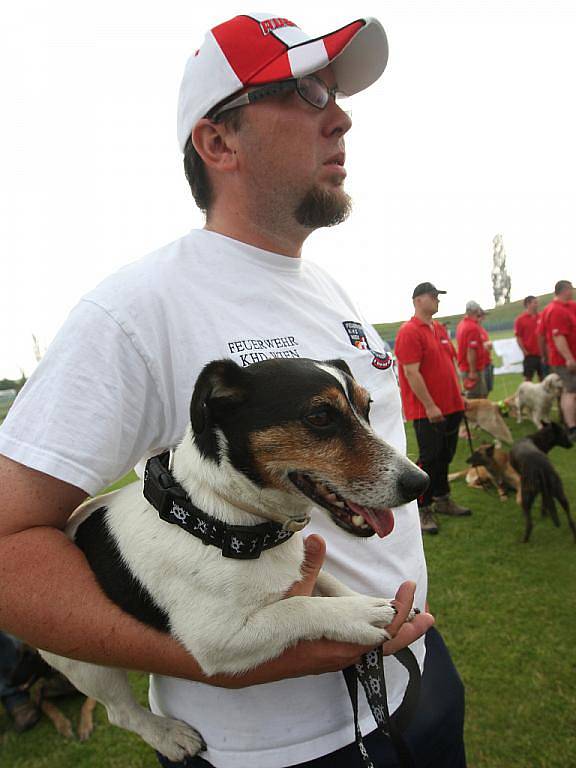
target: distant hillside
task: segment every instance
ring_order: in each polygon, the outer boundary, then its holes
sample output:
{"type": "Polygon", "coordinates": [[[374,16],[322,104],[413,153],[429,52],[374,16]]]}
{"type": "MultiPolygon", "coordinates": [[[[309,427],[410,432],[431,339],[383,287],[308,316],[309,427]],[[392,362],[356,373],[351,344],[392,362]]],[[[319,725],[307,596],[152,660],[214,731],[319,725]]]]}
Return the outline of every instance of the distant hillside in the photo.
{"type": "MultiPolygon", "coordinates": [[[[488,314],[483,324],[488,331],[499,331],[507,329],[512,330],[515,317],[523,311],[523,299],[500,306],[491,308],[491,309],[486,308],[488,314]]],[[[391,343],[394,341],[399,328],[404,321],[410,318],[404,318],[403,320],[390,323],[375,324],[375,327],[383,339],[391,343]]],[[[434,318],[442,322],[448,322],[450,330],[453,333],[458,323],[462,318],[462,314],[434,318]]],[[[539,295],[539,308],[542,309],[553,299],[553,293],[539,295]]]]}

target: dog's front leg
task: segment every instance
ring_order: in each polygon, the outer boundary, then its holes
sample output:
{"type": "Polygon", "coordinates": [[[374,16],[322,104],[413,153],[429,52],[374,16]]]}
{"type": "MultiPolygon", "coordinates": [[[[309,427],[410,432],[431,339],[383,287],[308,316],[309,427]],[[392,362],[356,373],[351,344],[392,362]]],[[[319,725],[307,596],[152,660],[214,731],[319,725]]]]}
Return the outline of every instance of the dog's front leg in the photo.
{"type": "Polygon", "coordinates": [[[359,594],[345,585],[332,575],[323,570],[321,570],[316,581],[316,585],[315,594],[325,597],[351,597],[359,594]]]}
{"type": "Polygon", "coordinates": [[[268,605],[254,612],[225,639],[225,643],[212,644],[198,649],[195,655],[205,672],[210,675],[219,673],[238,674],[279,656],[286,649],[302,640],[317,640],[322,638],[376,647],[391,638],[384,628],[395,618],[396,610],[390,600],[353,594],[352,596],[334,597],[315,597],[293,596],[268,605]]]}

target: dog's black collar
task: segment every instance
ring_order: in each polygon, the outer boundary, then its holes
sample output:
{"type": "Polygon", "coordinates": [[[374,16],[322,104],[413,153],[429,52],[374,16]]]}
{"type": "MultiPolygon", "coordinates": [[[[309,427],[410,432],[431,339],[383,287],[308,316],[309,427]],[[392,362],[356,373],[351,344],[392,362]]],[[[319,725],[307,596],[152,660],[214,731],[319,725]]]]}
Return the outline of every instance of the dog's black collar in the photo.
{"type": "Polygon", "coordinates": [[[283,529],[281,525],[271,522],[247,526],[237,526],[224,523],[204,513],[194,505],[185,491],[175,480],[169,469],[170,456],[169,451],[148,460],[145,471],[143,492],[146,499],[154,506],[162,520],[177,525],[189,533],[202,540],[204,544],[219,547],[224,557],[239,559],[257,559],[262,551],[272,548],[286,541],[292,536],[293,532],[283,529]]]}

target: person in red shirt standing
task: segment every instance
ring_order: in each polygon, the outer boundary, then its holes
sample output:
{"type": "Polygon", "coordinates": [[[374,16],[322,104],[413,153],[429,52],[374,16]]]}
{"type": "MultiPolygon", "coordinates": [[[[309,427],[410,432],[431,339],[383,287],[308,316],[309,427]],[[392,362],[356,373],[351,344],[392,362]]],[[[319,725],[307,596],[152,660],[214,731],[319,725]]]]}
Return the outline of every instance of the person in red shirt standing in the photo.
{"type": "Polygon", "coordinates": [[[482,331],[479,323],[484,311],[476,301],[469,301],[466,305],[466,314],[457,326],[456,337],[458,348],[458,354],[457,359],[463,382],[464,391],[467,398],[473,398],[486,397],[488,393],[485,379],[484,370],[486,363],[486,356],[482,331]]]}
{"type": "Polygon", "coordinates": [[[564,387],[560,400],[560,405],[563,417],[570,434],[572,442],[576,442],[576,315],[571,304],[573,297],[573,287],[571,281],[561,280],[555,284],[555,298],[546,309],[544,324],[549,358],[549,363],[555,372],[561,377],[564,387]]]}
{"type": "Polygon", "coordinates": [[[523,301],[525,310],[514,320],[514,333],[518,344],[523,354],[523,373],[525,381],[531,381],[535,373],[541,382],[544,377],[541,345],[538,338],[538,298],[529,294],[523,301]]]}
{"type": "Polygon", "coordinates": [[[482,324],[487,314],[486,310],[482,310],[479,316],[478,325],[482,341],[482,347],[479,365],[479,370],[483,371],[487,394],[492,391],[494,382],[494,367],[492,361],[492,351],[493,345],[488,333],[482,324]]]}
{"type": "Polygon", "coordinates": [[[440,291],[430,282],[418,284],[413,292],[414,316],[400,327],[395,344],[395,354],[397,358],[400,386],[405,418],[413,423],[419,450],[418,464],[430,475],[430,485],[418,502],[422,531],[435,535],[440,530],[433,513],[440,513],[455,516],[466,516],[471,514],[471,510],[458,506],[451,497],[448,479],[448,469],[457,448],[459,426],[464,412],[464,406],[454,362],[455,352],[445,327],[433,319],[439,308],[439,295],[447,292],[440,291]]]}

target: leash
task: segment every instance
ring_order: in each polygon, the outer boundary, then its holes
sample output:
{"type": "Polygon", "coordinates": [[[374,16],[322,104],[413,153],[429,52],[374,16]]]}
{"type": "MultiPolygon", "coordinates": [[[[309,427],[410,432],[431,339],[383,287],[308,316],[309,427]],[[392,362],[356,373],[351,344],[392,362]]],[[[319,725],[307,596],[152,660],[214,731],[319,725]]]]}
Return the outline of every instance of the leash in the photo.
{"type": "Polygon", "coordinates": [[[409,680],[402,702],[394,714],[390,717],[387,700],[382,647],[363,655],[361,662],[342,671],[344,675],[354,714],[355,741],[361,755],[364,768],[375,768],[364,744],[359,724],[358,709],[358,680],[360,680],[379,731],[390,738],[398,757],[400,768],[416,768],[416,765],[402,734],[414,715],[419,701],[421,678],[420,669],[413,653],[407,647],[392,655],[408,670],[409,680]]]}

